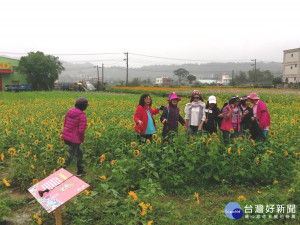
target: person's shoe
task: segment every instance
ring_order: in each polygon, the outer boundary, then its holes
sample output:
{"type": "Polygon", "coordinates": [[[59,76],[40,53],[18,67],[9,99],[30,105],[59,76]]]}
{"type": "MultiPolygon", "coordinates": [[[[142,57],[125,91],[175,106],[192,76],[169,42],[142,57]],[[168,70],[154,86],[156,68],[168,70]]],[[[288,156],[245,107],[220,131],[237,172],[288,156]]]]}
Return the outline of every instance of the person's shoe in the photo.
{"type": "Polygon", "coordinates": [[[80,171],[82,172],[78,171],[76,175],[78,177],[83,176],[87,174],[85,171],[80,171]]]}

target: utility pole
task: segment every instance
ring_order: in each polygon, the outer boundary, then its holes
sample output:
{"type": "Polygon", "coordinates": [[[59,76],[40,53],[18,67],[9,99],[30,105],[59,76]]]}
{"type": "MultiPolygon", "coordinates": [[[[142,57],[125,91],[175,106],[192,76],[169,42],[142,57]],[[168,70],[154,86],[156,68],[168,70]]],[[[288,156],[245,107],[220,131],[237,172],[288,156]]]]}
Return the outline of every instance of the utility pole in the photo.
{"type": "Polygon", "coordinates": [[[104,88],[104,64],[102,62],[102,68],[101,66],[102,70],[102,88],[104,88]]]}
{"type": "Polygon", "coordinates": [[[253,64],[251,65],[254,66],[254,87],[256,83],[256,59],[252,59],[251,61],[255,63],[253,64]]]}
{"type": "Polygon", "coordinates": [[[99,66],[97,64],[97,74],[98,78],[97,91],[99,91],[99,66]]]}
{"type": "Polygon", "coordinates": [[[127,66],[126,73],[126,86],[128,86],[128,52],[124,53],[126,55],[126,59],[123,60],[126,60],[126,68],[127,66]]]}
{"type": "Polygon", "coordinates": [[[234,83],[234,79],[233,81],[234,77],[234,70],[232,70],[232,86],[236,85],[234,83]]]}
{"type": "Polygon", "coordinates": [[[102,68],[102,85],[103,83],[104,74],[103,71],[103,67],[104,67],[102,63],[102,67],[97,66],[99,65],[93,67],[96,68],[97,68],[97,78],[98,76],[97,88],[96,88],[98,92],[100,89],[100,83],[99,72],[99,68],[102,68]]]}

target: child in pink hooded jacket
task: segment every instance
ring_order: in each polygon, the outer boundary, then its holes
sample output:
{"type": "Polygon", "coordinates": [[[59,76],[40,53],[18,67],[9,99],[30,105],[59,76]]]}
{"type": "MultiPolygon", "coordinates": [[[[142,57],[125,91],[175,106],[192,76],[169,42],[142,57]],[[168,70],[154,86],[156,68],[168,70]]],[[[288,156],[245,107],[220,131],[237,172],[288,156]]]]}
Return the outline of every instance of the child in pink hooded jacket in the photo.
{"type": "Polygon", "coordinates": [[[66,167],[70,164],[74,157],[76,152],[77,156],[77,176],[81,176],[87,173],[83,170],[83,151],[79,144],[84,143],[84,137],[87,124],[87,119],[85,114],[83,111],[87,108],[88,104],[88,100],[85,98],[80,98],[76,100],[75,107],[70,109],[65,116],[63,133],[62,138],[69,147],[68,151],[69,155],[65,167],[66,167]]]}

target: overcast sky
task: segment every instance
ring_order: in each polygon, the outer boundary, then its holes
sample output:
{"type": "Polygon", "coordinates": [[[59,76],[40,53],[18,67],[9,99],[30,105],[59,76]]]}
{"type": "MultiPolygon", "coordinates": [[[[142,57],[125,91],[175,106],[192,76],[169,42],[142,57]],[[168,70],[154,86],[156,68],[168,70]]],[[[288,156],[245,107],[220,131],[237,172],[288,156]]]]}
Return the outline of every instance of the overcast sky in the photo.
{"type": "Polygon", "coordinates": [[[300,0],[204,0],[93,0],[8,0],[1,2],[1,39],[0,55],[17,57],[21,55],[7,53],[26,53],[30,51],[42,51],[46,54],[81,54],[120,53],[105,55],[57,55],[61,60],[78,61],[86,61],[100,64],[121,66],[125,65],[123,52],[129,52],[129,66],[139,67],[143,65],[173,63],[198,63],[210,61],[245,61],[256,58],[257,60],[282,62],[283,50],[300,47],[300,31],[299,27],[300,15],[300,0]],[[199,60],[200,61],[176,60],[147,57],[140,55],[154,56],[170,58],[199,60]]]}

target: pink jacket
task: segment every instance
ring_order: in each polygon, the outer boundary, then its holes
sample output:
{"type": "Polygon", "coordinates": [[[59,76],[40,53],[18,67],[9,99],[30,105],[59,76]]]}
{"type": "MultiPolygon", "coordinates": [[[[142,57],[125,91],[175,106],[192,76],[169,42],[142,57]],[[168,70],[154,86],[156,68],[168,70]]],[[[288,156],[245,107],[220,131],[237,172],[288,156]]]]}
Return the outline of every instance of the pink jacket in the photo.
{"type": "MultiPolygon", "coordinates": [[[[225,131],[230,131],[228,130],[233,129],[232,120],[231,116],[229,119],[227,119],[224,117],[221,124],[221,129],[225,131]]],[[[240,116],[239,114],[238,123],[238,131],[240,131],[240,116]]],[[[230,105],[229,103],[226,107],[226,108],[230,110],[230,105]]]]}
{"type": "Polygon", "coordinates": [[[259,125],[263,130],[267,127],[270,126],[271,122],[270,121],[270,116],[266,106],[264,102],[260,100],[257,103],[257,117],[259,121],[259,125]]]}
{"type": "Polygon", "coordinates": [[[87,120],[86,116],[84,112],[76,108],[71,108],[67,113],[65,117],[64,123],[64,127],[62,137],[62,139],[68,141],[72,143],[80,144],[80,143],[84,142],[85,129],[86,129],[87,124],[87,120]]]}

